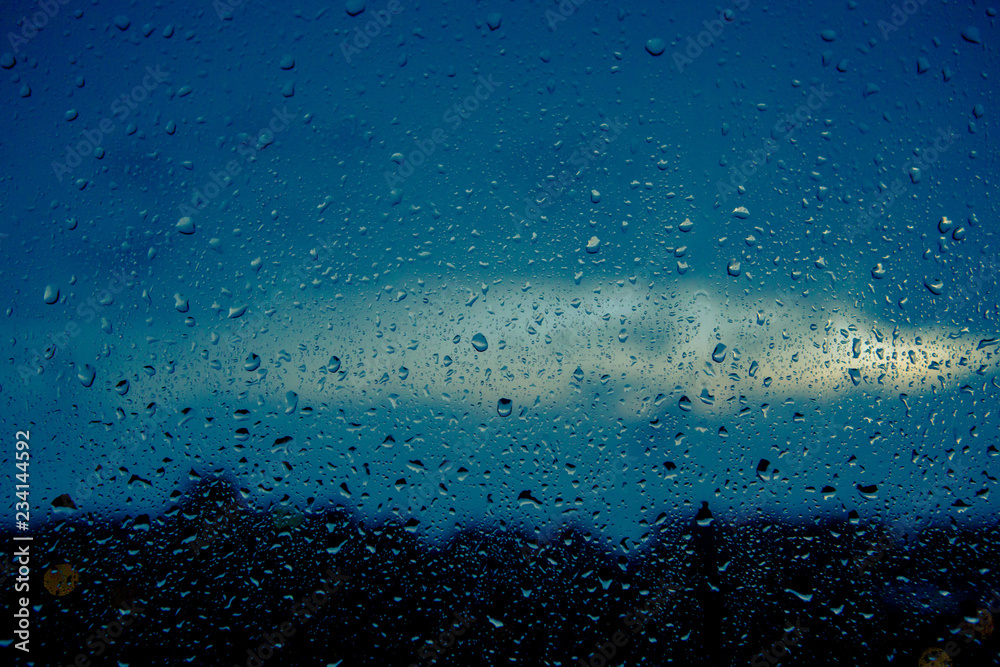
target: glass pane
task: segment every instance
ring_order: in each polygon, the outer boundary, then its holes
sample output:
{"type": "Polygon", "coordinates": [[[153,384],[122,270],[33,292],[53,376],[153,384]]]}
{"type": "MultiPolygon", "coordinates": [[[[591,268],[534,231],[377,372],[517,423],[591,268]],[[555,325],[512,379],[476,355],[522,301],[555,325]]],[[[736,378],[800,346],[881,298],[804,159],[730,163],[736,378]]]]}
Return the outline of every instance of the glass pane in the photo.
{"type": "Polygon", "coordinates": [[[997,9],[980,3],[840,2],[832,4],[561,1],[415,2],[411,0],[103,2],[13,0],[4,7],[1,268],[6,299],[0,388],[9,502],[2,573],[15,626],[2,642],[18,665],[676,665],[1000,665],[994,620],[1000,600],[997,524],[1000,414],[996,113],[997,9]]]}

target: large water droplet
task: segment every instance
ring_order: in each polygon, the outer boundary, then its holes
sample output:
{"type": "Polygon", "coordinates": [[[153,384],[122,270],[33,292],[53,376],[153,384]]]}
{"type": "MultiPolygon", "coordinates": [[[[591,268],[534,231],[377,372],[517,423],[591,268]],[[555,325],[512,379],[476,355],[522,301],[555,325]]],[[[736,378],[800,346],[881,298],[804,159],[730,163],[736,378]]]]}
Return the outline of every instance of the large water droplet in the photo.
{"type": "Polygon", "coordinates": [[[502,398],[498,400],[497,408],[497,412],[499,416],[503,417],[507,417],[511,415],[512,411],[512,403],[511,399],[506,398],[502,398]]]}
{"type": "Polygon", "coordinates": [[[244,369],[248,372],[252,372],[256,370],[260,367],[261,363],[260,357],[254,353],[250,353],[246,359],[244,365],[244,369]]]}
{"type": "Polygon", "coordinates": [[[714,349],[712,354],[712,358],[716,363],[720,363],[724,362],[726,355],[727,351],[727,347],[723,344],[719,343],[714,349]]]}
{"type": "Polygon", "coordinates": [[[78,378],[84,387],[91,387],[96,377],[96,371],[91,365],[85,364],[78,372],[78,378]]]}
{"type": "Polygon", "coordinates": [[[473,336],[471,341],[472,345],[478,352],[485,352],[488,347],[488,341],[482,333],[478,333],[473,336]]]}
{"type": "Polygon", "coordinates": [[[43,298],[45,303],[51,305],[57,302],[59,298],[60,293],[58,287],[51,285],[46,285],[43,298]]]}
{"type": "Polygon", "coordinates": [[[195,225],[193,220],[189,216],[184,216],[177,221],[176,227],[179,233],[187,235],[195,234],[195,225]]]}

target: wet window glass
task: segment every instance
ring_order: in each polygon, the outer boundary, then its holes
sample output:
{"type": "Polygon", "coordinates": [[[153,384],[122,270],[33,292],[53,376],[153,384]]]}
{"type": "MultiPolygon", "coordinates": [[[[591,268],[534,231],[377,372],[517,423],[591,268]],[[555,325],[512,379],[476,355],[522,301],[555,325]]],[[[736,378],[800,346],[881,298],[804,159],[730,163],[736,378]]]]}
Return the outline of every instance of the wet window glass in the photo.
{"type": "Polygon", "coordinates": [[[2,10],[0,243],[4,351],[0,379],[7,506],[1,578],[11,610],[0,643],[16,665],[415,666],[899,665],[929,667],[998,664],[1000,415],[1000,239],[997,148],[998,6],[975,2],[703,2],[319,0],[287,4],[245,0],[11,0],[2,10]]]}

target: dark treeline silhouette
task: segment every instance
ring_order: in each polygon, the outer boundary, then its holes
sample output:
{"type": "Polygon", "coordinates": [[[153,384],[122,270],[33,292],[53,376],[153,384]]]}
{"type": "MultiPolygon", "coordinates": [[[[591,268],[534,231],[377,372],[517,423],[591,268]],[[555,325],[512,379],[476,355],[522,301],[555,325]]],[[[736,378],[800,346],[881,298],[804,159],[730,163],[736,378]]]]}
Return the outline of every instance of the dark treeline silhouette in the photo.
{"type": "MultiPolygon", "coordinates": [[[[969,643],[956,634],[965,617],[997,600],[999,552],[996,528],[963,531],[952,525],[905,537],[851,517],[841,522],[816,521],[802,525],[753,522],[730,526],[704,503],[695,520],[664,520],[653,526],[646,551],[605,550],[602,538],[577,526],[554,536],[526,535],[504,527],[466,530],[441,546],[427,546],[414,535],[415,520],[378,526],[353,519],[343,510],[294,516],[246,508],[224,513],[237,493],[222,479],[203,482],[162,517],[136,516],[122,523],[96,519],[71,508],[59,509],[59,519],[35,534],[31,602],[42,607],[32,617],[32,665],[70,665],[83,652],[94,665],[124,663],[145,667],[191,664],[217,666],[414,665],[775,665],[806,665],[915,665],[925,650],[957,639],[962,651],[954,665],[1000,665],[1000,639],[979,634],[969,643]],[[43,569],[69,562],[80,576],[72,593],[57,598],[43,588],[43,569]],[[87,639],[122,617],[120,599],[124,589],[143,611],[96,655],[99,641],[87,639]],[[225,514],[217,531],[205,525],[225,514]]],[[[18,664],[29,664],[28,656],[12,649],[18,664]]]]}

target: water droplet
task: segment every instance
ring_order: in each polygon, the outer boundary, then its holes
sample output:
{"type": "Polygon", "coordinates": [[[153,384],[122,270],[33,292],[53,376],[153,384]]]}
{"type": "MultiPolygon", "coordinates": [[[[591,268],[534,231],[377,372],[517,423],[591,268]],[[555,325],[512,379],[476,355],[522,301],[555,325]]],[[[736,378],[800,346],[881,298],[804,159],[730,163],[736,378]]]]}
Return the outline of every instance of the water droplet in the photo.
{"type": "Polygon", "coordinates": [[[60,293],[58,287],[51,285],[47,285],[45,288],[43,298],[45,303],[50,305],[54,304],[58,301],[60,293]]]}
{"type": "Polygon", "coordinates": [[[618,337],[619,341],[623,343],[627,341],[628,337],[628,333],[626,329],[622,328],[619,333],[618,337]]]}
{"type": "Polygon", "coordinates": [[[857,488],[860,494],[864,497],[868,499],[877,499],[878,486],[877,484],[865,485],[858,484],[857,488]]]}
{"type": "Polygon", "coordinates": [[[512,411],[512,403],[511,399],[506,398],[502,398],[498,400],[497,408],[497,412],[500,417],[507,417],[511,415],[512,411]]]}
{"type": "Polygon", "coordinates": [[[598,252],[600,246],[600,242],[598,237],[594,236],[590,238],[587,244],[586,249],[587,252],[592,254],[598,252]]]}
{"type": "Polygon", "coordinates": [[[661,38],[651,38],[646,43],[646,48],[647,52],[654,56],[659,56],[664,53],[666,46],[665,41],[661,38]]]}
{"type": "Polygon", "coordinates": [[[712,353],[712,358],[716,363],[720,363],[724,362],[726,356],[727,350],[726,345],[719,343],[717,345],[712,353]]]}
{"type": "Polygon", "coordinates": [[[177,221],[176,227],[179,233],[189,235],[195,233],[195,225],[193,220],[189,216],[184,216],[177,221]]]}
{"type": "Polygon", "coordinates": [[[341,360],[336,356],[332,356],[329,361],[327,367],[328,372],[333,373],[338,372],[341,366],[341,360]]]}
{"type": "Polygon", "coordinates": [[[91,387],[96,377],[96,371],[91,365],[85,364],[78,372],[78,379],[84,387],[91,387]]]}
{"type": "Polygon", "coordinates": [[[974,26],[968,26],[961,32],[963,39],[971,43],[978,44],[981,42],[981,37],[979,28],[974,26]]]}
{"type": "Polygon", "coordinates": [[[488,347],[488,341],[482,333],[476,333],[472,338],[471,342],[476,351],[481,352],[485,352],[488,347]]]}
{"type": "Polygon", "coordinates": [[[261,360],[259,356],[254,353],[250,353],[247,357],[244,364],[244,369],[248,372],[252,372],[258,369],[261,364],[261,360]]]}

